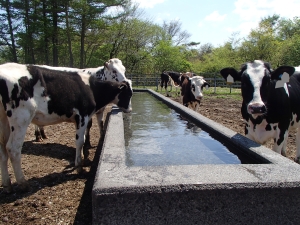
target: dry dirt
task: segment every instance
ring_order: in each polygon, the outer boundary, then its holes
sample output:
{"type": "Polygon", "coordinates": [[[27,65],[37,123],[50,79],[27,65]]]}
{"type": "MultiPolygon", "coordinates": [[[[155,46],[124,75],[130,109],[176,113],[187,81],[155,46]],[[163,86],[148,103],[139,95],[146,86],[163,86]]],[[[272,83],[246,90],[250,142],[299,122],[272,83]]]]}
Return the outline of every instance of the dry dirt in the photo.
{"type": "MultiPolygon", "coordinates": [[[[9,165],[10,173],[13,184],[14,192],[10,194],[4,193],[2,187],[0,189],[0,224],[56,224],[73,224],[88,225],[92,223],[92,210],[91,191],[102,145],[97,124],[94,122],[91,130],[91,142],[92,146],[89,150],[89,154],[84,165],[86,172],[82,174],[77,174],[73,168],[75,156],[75,130],[73,124],[62,123],[60,124],[46,127],[46,133],[49,137],[42,143],[38,143],[34,141],[34,127],[32,124],[28,129],[22,151],[22,168],[31,187],[29,192],[21,193],[16,184],[11,166],[9,165]]],[[[205,116],[239,133],[244,134],[244,127],[240,112],[241,101],[230,98],[218,98],[213,95],[206,95],[201,104],[200,113],[205,116]]],[[[291,159],[295,157],[295,133],[291,133],[289,138],[287,155],[291,159]]],[[[272,141],[265,145],[271,147],[272,141]]]]}

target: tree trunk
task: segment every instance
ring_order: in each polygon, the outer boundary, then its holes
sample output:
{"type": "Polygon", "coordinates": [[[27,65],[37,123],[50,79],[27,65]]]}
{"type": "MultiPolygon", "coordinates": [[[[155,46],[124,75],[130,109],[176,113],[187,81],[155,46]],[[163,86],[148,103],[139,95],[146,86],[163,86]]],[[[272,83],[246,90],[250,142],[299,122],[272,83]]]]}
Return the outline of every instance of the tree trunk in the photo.
{"type": "Polygon", "coordinates": [[[9,28],[9,32],[11,41],[11,45],[10,50],[11,48],[12,58],[13,62],[18,62],[16,50],[15,40],[13,31],[12,22],[10,6],[10,4],[9,0],[6,0],[6,9],[7,17],[9,28]]]}
{"type": "Polygon", "coordinates": [[[45,64],[48,65],[49,65],[50,61],[49,60],[49,43],[48,26],[47,19],[46,4],[44,0],[43,3],[43,24],[44,28],[43,26],[44,34],[44,44],[43,49],[44,47],[44,52],[45,64]]]}
{"type": "Polygon", "coordinates": [[[74,60],[73,57],[72,48],[71,35],[69,23],[68,4],[68,2],[66,2],[65,9],[66,23],[67,39],[68,44],[69,58],[69,66],[72,67],[73,67],[74,60]]]}
{"type": "Polygon", "coordinates": [[[58,12],[57,14],[58,9],[57,0],[53,0],[52,8],[53,26],[52,42],[53,48],[53,66],[58,66],[58,32],[58,12]]]}
{"type": "Polygon", "coordinates": [[[84,61],[85,57],[84,56],[85,52],[84,52],[85,36],[86,25],[85,22],[86,22],[85,19],[85,15],[82,15],[81,30],[81,35],[80,50],[80,68],[84,68],[85,64],[84,66],[84,61]]]}

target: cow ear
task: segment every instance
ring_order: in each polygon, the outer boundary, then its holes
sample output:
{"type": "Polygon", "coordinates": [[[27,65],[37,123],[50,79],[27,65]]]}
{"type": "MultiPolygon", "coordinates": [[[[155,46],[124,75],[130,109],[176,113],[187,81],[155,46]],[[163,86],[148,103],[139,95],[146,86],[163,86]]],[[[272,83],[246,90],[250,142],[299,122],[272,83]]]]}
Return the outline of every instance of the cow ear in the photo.
{"type": "Polygon", "coordinates": [[[279,67],[273,71],[271,73],[271,79],[276,80],[283,80],[281,79],[283,74],[286,73],[290,76],[295,72],[295,68],[290,66],[281,66],[279,67]]]}
{"type": "Polygon", "coordinates": [[[105,62],[104,64],[104,68],[105,66],[108,70],[108,64],[109,66],[108,62],[105,62]]]}
{"type": "Polygon", "coordinates": [[[240,75],[237,70],[231,67],[227,67],[229,68],[223,68],[220,72],[220,73],[223,77],[228,83],[233,83],[235,81],[240,81],[241,79],[240,75]]]}

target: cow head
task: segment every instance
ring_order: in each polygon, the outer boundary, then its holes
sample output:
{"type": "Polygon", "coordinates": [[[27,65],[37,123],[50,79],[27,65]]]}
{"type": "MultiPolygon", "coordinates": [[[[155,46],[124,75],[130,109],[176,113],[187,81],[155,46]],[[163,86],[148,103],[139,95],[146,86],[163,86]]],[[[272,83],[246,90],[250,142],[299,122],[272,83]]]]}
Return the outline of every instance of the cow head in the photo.
{"type": "Polygon", "coordinates": [[[119,93],[117,97],[116,98],[116,103],[117,105],[123,112],[128,113],[132,111],[131,102],[131,98],[133,94],[132,86],[131,84],[131,80],[126,79],[126,81],[121,82],[120,86],[119,87],[119,93]]]}
{"type": "MultiPolygon", "coordinates": [[[[282,75],[286,73],[290,76],[294,73],[295,69],[294,67],[287,66],[283,66],[279,67],[275,70],[271,70],[269,63],[264,62],[260,60],[256,60],[252,62],[246,63],[242,66],[240,71],[236,71],[235,69],[231,67],[225,68],[220,71],[225,80],[236,81],[241,81],[241,89],[243,100],[243,105],[246,109],[247,113],[251,115],[254,119],[266,113],[267,111],[267,102],[268,98],[271,94],[275,88],[276,82],[281,81],[282,75]]],[[[286,87],[286,85],[282,85],[281,87],[286,87]]]]}
{"type": "Polygon", "coordinates": [[[192,77],[188,77],[189,81],[189,86],[191,89],[191,91],[194,96],[196,100],[201,100],[203,97],[203,89],[204,87],[208,88],[210,85],[202,78],[204,77],[198,76],[194,76],[192,77]]]}
{"type": "Polygon", "coordinates": [[[126,80],[125,73],[125,68],[122,63],[122,61],[116,58],[112,58],[114,59],[110,59],[109,61],[104,63],[104,76],[107,78],[103,80],[114,80],[120,82],[126,80]],[[108,79],[109,78],[111,79],[108,79]]]}

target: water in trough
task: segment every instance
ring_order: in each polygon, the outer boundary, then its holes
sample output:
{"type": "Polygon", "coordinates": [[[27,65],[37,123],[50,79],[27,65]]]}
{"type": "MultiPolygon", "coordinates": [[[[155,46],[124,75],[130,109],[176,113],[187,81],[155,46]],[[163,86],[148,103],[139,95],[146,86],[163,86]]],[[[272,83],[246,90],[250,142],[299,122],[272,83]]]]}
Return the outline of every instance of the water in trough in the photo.
{"type": "Polygon", "coordinates": [[[227,147],[213,138],[206,132],[199,127],[184,118],[178,113],[148,93],[142,92],[134,92],[132,100],[132,105],[133,111],[129,114],[123,114],[124,118],[124,126],[126,157],[126,166],[154,166],[177,165],[217,164],[241,164],[240,160],[236,155],[229,151],[227,147]]]}

